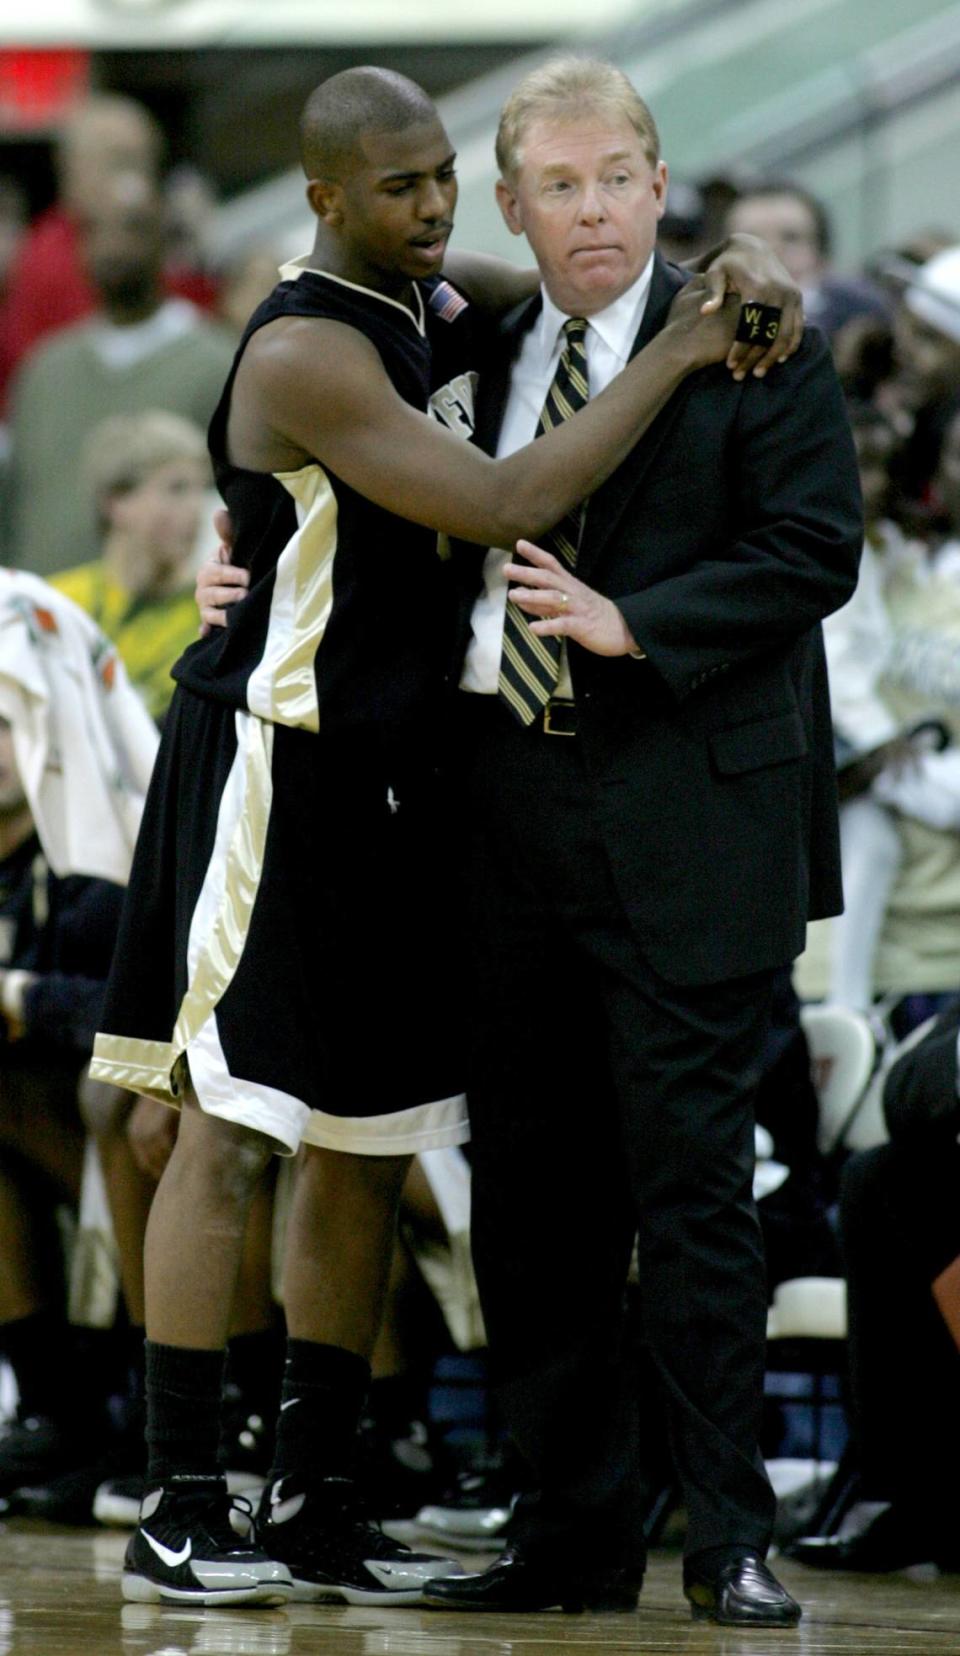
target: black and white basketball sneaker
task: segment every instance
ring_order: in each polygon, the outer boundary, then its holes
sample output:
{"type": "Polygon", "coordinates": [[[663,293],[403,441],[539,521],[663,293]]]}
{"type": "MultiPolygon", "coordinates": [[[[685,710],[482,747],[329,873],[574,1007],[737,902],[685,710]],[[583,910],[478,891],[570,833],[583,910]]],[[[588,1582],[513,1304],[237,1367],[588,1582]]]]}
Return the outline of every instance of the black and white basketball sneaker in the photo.
{"type": "Polygon", "coordinates": [[[242,1537],[232,1523],[232,1515],[249,1530],[250,1506],[231,1499],[222,1476],[177,1476],[148,1491],[142,1502],[139,1525],[127,1546],[122,1581],[123,1598],[136,1602],[193,1603],[203,1605],[279,1605],[288,1602],[292,1593],[292,1580],[285,1566],[266,1555],[251,1536],[242,1537]]]}
{"type": "Polygon", "coordinates": [[[460,1566],[451,1559],[415,1552],[384,1534],[379,1524],[367,1516],[359,1500],[353,1480],[328,1477],[306,1492],[293,1486],[291,1479],[276,1480],[263,1494],[254,1532],[263,1552],[289,1566],[295,1599],[305,1601],[340,1600],[353,1605],[418,1604],[425,1584],[436,1577],[462,1574],[460,1566]]]}
{"type": "Polygon", "coordinates": [[[415,1530],[420,1539],[462,1551],[495,1551],[506,1545],[518,1496],[515,1485],[497,1468],[487,1469],[463,1470],[457,1477],[455,1485],[435,1502],[421,1507],[415,1517],[415,1530]]]}
{"type": "MultiPolygon", "coordinates": [[[[265,1484],[272,1456],[272,1443],[265,1436],[262,1419],[256,1415],[237,1420],[235,1437],[227,1439],[229,1452],[223,1459],[223,1473],[229,1495],[246,1494],[253,1502],[265,1484]]],[[[138,1524],[141,1504],[147,1489],[146,1477],[141,1473],[127,1472],[98,1482],[93,1497],[92,1512],[96,1522],[111,1527],[133,1528],[138,1524]]]]}

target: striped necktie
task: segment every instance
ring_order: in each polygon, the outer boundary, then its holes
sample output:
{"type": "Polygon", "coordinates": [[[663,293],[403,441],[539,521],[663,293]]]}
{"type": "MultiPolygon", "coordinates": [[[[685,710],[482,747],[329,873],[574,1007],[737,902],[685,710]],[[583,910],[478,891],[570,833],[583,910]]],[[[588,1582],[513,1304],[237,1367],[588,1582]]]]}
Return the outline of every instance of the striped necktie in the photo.
{"type": "MultiPolygon", "coordinates": [[[[509,599],[506,611],[498,687],[498,694],[521,724],[530,725],[552,697],[558,681],[562,640],[557,637],[539,637],[530,630],[530,618],[509,599]]],[[[539,437],[584,407],[590,397],[585,342],[587,323],[583,318],[569,318],[564,324],[565,344],[534,435],[539,437]]],[[[540,540],[542,545],[571,569],[575,568],[586,504],[580,503],[540,540]]],[[[523,561],[514,553],[512,561],[523,561]]]]}

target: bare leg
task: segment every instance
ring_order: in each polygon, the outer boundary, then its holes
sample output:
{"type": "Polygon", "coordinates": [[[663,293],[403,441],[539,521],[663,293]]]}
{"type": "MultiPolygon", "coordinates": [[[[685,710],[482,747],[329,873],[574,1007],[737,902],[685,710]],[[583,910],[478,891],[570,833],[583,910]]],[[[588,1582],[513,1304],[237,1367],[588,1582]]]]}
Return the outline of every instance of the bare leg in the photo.
{"type": "Polygon", "coordinates": [[[375,1380],[396,1375],[405,1371],[408,1366],[409,1347],[407,1335],[406,1301],[414,1280],[415,1272],[404,1244],[399,1238],[395,1241],[382,1320],[371,1363],[372,1375],[375,1380]]]}
{"type": "Polygon", "coordinates": [[[176,1144],[155,1195],[146,1232],[145,1275],[148,1339],[157,1344],[212,1351],[225,1347],[251,1201],[276,1145],[269,1138],[203,1113],[192,1093],[185,1097],[176,1144]]]}
{"type": "MultiPolygon", "coordinates": [[[[404,1373],[421,1355],[424,1298],[429,1296],[404,1240],[398,1236],[395,1242],[383,1320],[372,1360],[373,1379],[379,1379],[404,1373]]],[[[417,1234],[442,1242],[447,1236],[442,1215],[420,1161],[413,1158],[401,1193],[400,1212],[402,1219],[412,1225],[417,1234]]]]}
{"type": "Polygon", "coordinates": [[[437,1242],[446,1242],[448,1233],[440,1208],[422,1164],[418,1159],[413,1159],[403,1190],[401,1208],[404,1220],[410,1222],[417,1233],[437,1242]]]}
{"type": "MultiPolygon", "coordinates": [[[[158,1181],[138,1164],[127,1133],[127,1123],[136,1096],[114,1089],[100,1089],[115,1092],[110,1109],[102,1108],[90,1127],[95,1134],[117,1246],[122,1290],[131,1324],[142,1328],[145,1320],[144,1247],[147,1224],[158,1181]]],[[[276,1320],[270,1285],[274,1177],[268,1170],[251,1203],[230,1334],[242,1334],[270,1328],[276,1320]]]]}
{"type": "Polygon", "coordinates": [[[269,1167],[258,1185],[251,1201],[229,1331],[230,1336],[258,1333],[273,1328],[278,1320],[271,1289],[271,1259],[273,1236],[273,1204],[275,1185],[275,1172],[269,1167]]]}
{"type": "Polygon", "coordinates": [[[340,1347],[370,1360],[381,1326],[393,1252],[398,1202],[410,1160],[408,1156],[383,1157],[363,1156],[309,1147],[304,1155],[294,1193],[287,1236],[284,1293],[288,1329],[292,1337],[340,1347]]]}
{"type": "Polygon", "coordinates": [[[124,1129],[124,1122],[119,1122],[115,1129],[97,1135],[97,1148],[101,1163],[117,1248],[121,1287],[130,1323],[137,1328],[143,1328],[145,1317],[144,1266],[144,1239],[151,1206],[157,1187],[156,1181],[137,1165],[124,1129]]]}

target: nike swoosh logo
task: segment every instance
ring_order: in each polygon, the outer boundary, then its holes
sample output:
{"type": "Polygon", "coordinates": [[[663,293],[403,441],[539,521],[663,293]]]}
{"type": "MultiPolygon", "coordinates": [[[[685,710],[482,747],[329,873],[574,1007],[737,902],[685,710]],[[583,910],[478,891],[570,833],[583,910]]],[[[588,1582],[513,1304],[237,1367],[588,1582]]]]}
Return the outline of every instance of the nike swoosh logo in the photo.
{"type": "Polygon", "coordinates": [[[141,1528],[141,1534],[161,1561],[171,1569],[183,1564],[189,1560],[192,1552],[192,1540],[188,1536],[181,1550],[177,1552],[167,1547],[154,1538],[147,1530],[141,1528]]]}
{"type": "Polygon", "coordinates": [[[285,1410],[299,1402],[300,1398],[293,1398],[281,1403],[280,1408],[280,1412],[284,1412],[285,1410]]]}

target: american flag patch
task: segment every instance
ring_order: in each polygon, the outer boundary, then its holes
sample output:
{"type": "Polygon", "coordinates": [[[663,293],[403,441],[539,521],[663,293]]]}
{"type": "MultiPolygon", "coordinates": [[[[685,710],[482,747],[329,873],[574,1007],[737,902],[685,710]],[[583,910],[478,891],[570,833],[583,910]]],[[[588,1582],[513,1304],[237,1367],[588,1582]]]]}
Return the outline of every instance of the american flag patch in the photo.
{"type": "Polygon", "coordinates": [[[428,302],[430,308],[436,312],[441,319],[451,322],[467,308],[468,301],[447,281],[441,280],[432,291],[428,302]]]}

